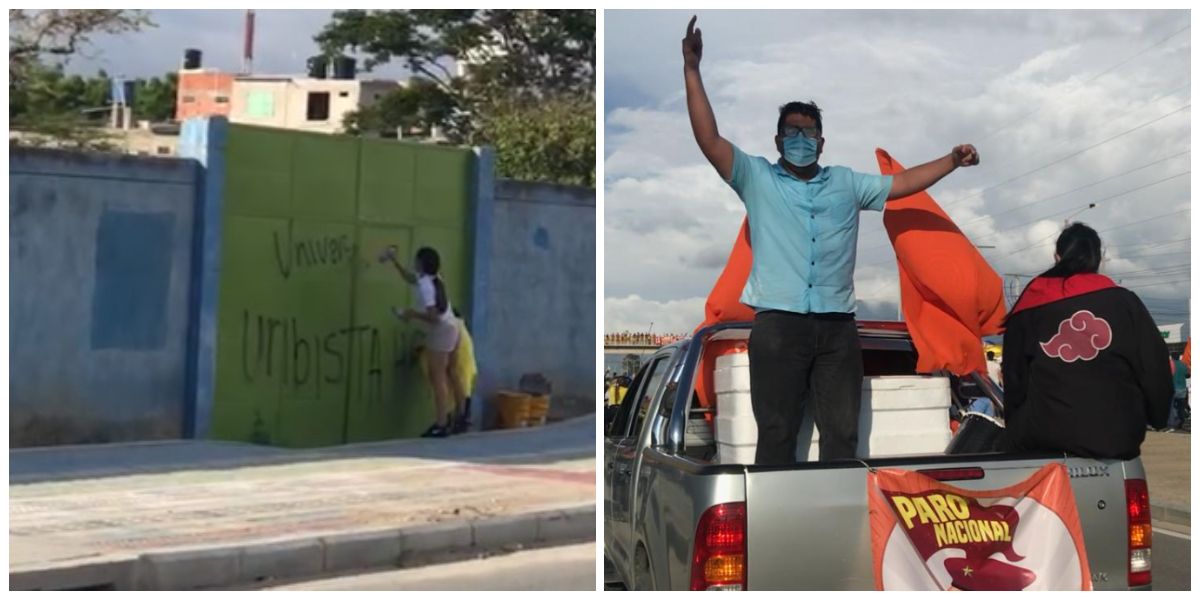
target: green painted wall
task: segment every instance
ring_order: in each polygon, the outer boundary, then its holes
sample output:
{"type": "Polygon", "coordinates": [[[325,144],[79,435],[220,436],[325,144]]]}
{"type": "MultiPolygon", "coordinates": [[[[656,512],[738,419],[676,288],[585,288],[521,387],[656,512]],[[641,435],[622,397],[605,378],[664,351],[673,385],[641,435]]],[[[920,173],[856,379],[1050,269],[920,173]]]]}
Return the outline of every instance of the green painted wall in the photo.
{"type": "Polygon", "coordinates": [[[380,249],[394,243],[407,262],[421,245],[431,245],[442,255],[442,272],[452,303],[466,314],[470,284],[470,198],[474,156],[470,150],[231,125],[228,139],[221,261],[217,364],[212,433],[215,438],[299,447],[414,436],[424,431],[433,420],[432,393],[416,359],[424,334],[417,324],[402,323],[391,315],[391,306],[411,306],[413,292],[391,266],[376,262],[380,249]]]}

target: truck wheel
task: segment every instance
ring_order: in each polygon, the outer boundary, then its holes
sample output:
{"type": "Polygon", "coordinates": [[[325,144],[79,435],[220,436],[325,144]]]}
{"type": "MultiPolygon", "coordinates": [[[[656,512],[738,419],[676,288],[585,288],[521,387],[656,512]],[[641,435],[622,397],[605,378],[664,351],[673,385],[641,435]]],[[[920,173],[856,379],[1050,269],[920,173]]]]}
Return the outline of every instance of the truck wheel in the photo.
{"type": "Polygon", "coordinates": [[[633,589],[636,591],[650,591],[654,590],[653,578],[652,578],[648,556],[644,546],[639,545],[635,554],[635,563],[634,584],[633,589]]]}

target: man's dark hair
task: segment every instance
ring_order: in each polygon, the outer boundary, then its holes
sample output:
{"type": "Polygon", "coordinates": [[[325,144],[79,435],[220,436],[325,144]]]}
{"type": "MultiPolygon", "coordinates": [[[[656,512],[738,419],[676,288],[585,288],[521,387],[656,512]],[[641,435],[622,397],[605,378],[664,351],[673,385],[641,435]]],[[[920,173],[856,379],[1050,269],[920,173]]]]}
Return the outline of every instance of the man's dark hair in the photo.
{"type": "Polygon", "coordinates": [[[821,115],[821,111],[813,101],[806,102],[793,101],[779,107],[780,112],[777,124],[777,134],[782,135],[785,125],[786,117],[791,114],[800,114],[812,118],[815,122],[818,129],[823,131],[821,115]]]}
{"type": "Polygon", "coordinates": [[[993,360],[995,359],[995,355],[994,351],[987,351],[986,354],[986,358],[989,360],[993,360]]]}

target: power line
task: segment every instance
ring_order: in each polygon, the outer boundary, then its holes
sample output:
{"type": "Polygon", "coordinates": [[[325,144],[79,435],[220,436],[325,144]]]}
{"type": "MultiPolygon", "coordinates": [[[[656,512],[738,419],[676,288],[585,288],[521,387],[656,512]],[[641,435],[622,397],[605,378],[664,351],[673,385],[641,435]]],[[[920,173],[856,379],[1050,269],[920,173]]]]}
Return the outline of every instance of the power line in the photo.
{"type": "Polygon", "coordinates": [[[947,204],[942,208],[945,209],[970,199],[980,196],[986,192],[1029,175],[1061,163],[1128,134],[1141,129],[1191,107],[1190,103],[1165,114],[1101,141],[1038,167],[992,185],[974,194],[947,204]]]}
{"type": "Polygon", "coordinates": [[[1114,257],[1106,260],[1129,260],[1145,258],[1171,256],[1190,255],[1190,251],[1183,251],[1179,252],[1151,254],[1146,254],[1126,256],[1114,257]]]}
{"type": "Polygon", "coordinates": [[[1179,281],[1144,284],[1129,286],[1121,286],[1127,289],[1141,289],[1151,287],[1160,287],[1185,284],[1190,282],[1190,280],[1177,280],[1179,281]]]}
{"type": "MultiPolygon", "coordinates": [[[[1126,227],[1140,224],[1176,215],[1184,212],[1188,212],[1191,208],[1186,208],[1175,212],[1162,215],[1139,221],[1124,224],[1096,232],[1103,233],[1126,227]]],[[[1043,241],[1056,237],[1062,232],[1057,232],[1046,237],[1042,242],[1029,245],[1015,251],[1008,253],[1009,257],[1034,248],[1046,245],[1049,242],[1043,241]]]]}
{"type": "MultiPolygon", "coordinates": [[[[1023,120],[1040,112],[1053,101],[1060,100],[1082,89],[1088,84],[1093,82],[1108,73],[1126,64],[1149,51],[1165,43],[1172,38],[1190,28],[1190,24],[1174,32],[1142,50],[1107,68],[1088,79],[1078,84],[1072,89],[1061,96],[1042,103],[1039,107],[1025,114],[1009,121],[1018,121],[1023,120]]],[[[980,141],[984,141],[1007,128],[1001,127],[984,136],[980,141]]]]}
{"type": "Polygon", "coordinates": [[[1138,244],[1116,244],[1107,246],[1108,249],[1115,248],[1149,248],[1167,245],[1182,242],[1186,242],[1190,241],[1190,234],[1189,236],[1177,239],[1158,242],[1138,244]]]}
{"type": "Polygon", "coordinates": [[[1159,159],[1154,161],[1109,177],[1051,196],[1020,205],[998,213],[992,213],[981,216],[964,224],[961,229],[987,218],[996,218],[1027,207],[1071,194],[1124,176],[1146,168],[1190,153],[1190,149],[1171,156],[1159,159]]]}
{"type": "MultiPolygon", "coordinates": [[[[1043,216],[1012,226],[992,232],[972,241],[976,242],[993,238],[1004,232],[1016,229],[1053,217],[1073,211],[1081,207],[1076,206],[1043,216]]],[[[1115,194],[1091,202],[1088,208],[1093,207],[1098,203],[1110,200],[1189,174],[1189,170],[1161,179],[1115,194]]],[[[968,225],[988,216],[997,216],[1047,200],[1064,195],[1096,184],[1090,184],[1061,194],[1040,200],[994,215],[987,215],[967,223],[968,225]]],[[[1096,183],[1107,181],[1151,165],[1156,163],[1150,163],[1138,168],[1106,179],[1096,183]]],[[[886,244],[878,244],[864,249],[863,254],[876,249],[886,247],[886,244]]],[[[1189,153],[1189,150],[1155,162],[1160,162],[1189,153]]],[[[861,265],[869,265],[882,262],[881,260],[864,261],[861,265]]],[[[965,225],[958,229],[963,230],[965,225]]],[[[1165,244],[1165,241],[1158,244],[1165,244]]],[[[883,260],[889,258],[885,256],[883,260]]]]}
{"type": "Polygon", "coordinates": [[[1186,267],[1190,266],[1190,263],[1182,263],[1177,265],[1171,265],[1159,267],[1134,270],[1135,271],[1126,271],[1111,273],[1107,273],[1109,276],[1128,275],[1136,273],[1140,273],[1186,267]]]}
{"type": "Polygon", "coordinates": [[[1190,170],[1182,172],[1115,194],[1091,202],[1084,206],[1077,206],[1036,218],[1017,225],[998,230],[992,233],[979,238],[981,240],[993,238],[1001,233],[1016,229],[1056,216],[1082,208],[1091,208],[1102,202],[1116,198],[1189,174],[1190,170]]]}
{"type": "MultiPolygon", "coordinates": [[[[994,218],[1043,202],[1065,196],[1070,194],[1129,174],[1159,163],[1179,157],[1190,153],[1190,149],[1165,158],[1160,159],[1121,173],[1048,197],[1031,202],[997,213],[983,215],[959,226],[959,230],[964,230],[970,225],[988,218],[994,218]]],[[[1166,180],[1160,180],[1150,184],[1098,200],[1096,202],[1107,200],[1132,192],[1166,180]]],[[[887,244],[878,244],[864,249],[864,252],[885,247],[887,244]]],[[[997,233],[993,232],[980,239],[986,239],[997,233]]],[[[865,262],[862,264],[873,264],[873,262],[865,262]]],[[[1006,231],[1013,228],[1011,227],[1000,231],[1006,231]]],[[[1056,213],[1048,216],[1054,216],[1062,213],[1056,213]]],[[[1176,176],[1191,172],[1187,171],[1176,176]]],[[[1074,209],[1067,209],[1066,213],[1074,209]]]]}

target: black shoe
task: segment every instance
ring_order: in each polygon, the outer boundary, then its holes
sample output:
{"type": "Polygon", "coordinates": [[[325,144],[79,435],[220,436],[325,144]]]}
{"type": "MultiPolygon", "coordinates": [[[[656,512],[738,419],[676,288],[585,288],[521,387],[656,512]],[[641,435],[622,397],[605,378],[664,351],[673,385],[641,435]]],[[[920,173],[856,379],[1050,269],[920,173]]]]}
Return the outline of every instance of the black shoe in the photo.
{"type": "Polygon", "coordinates": [[[470,427],[470,423],[465,414],[455,419],[451,430],[452,434],[460,434],[468,432],[470,427]]]}
{"type": "Polygon", "coordinates": [[[435,423],[424,433],[419,437],[426,438],[443,438],[448,436],[449,432],[446,428],[435,423]]]}
{"type": "Polygon", "coordinates": [[[470,397],[467,397],[463,409],[457,418],[451,418],[450,422],[452,423],[451,430],[453,434],[459,434],[468,432],[470,428],[470,422],[469,418],[470,410],[470,397]]]}

